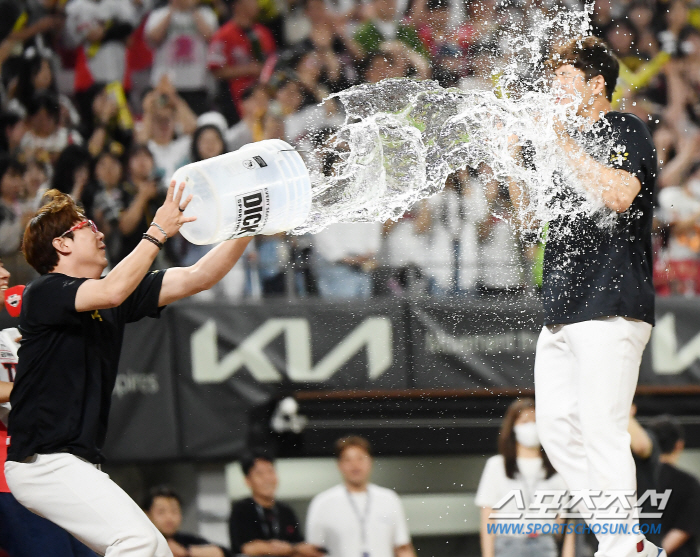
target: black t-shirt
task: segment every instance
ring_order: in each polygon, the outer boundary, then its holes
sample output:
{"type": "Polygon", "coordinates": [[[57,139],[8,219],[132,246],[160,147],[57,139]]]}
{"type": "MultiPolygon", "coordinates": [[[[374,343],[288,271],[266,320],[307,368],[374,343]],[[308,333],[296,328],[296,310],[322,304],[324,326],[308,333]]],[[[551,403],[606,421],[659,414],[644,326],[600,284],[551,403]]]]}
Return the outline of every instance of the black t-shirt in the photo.
{"type": "MultiPolygon", "coordinates": [[[[215,545],[203,538],[191,534],[178,532],[172,538],[175,542],[188,549],[191,547],[215,545]]],[[[223,552],[225,557],[231,557],[231,552],[226,548],[218,545],[223,552]]]]}
{"type": "Polygon", "coordinates": [[[606,316],[619,316],[637,319],[654,324],[654,289],[652,279],[652,254],[651,235],[657,166],[656,153],[649,130],[641,120],[632,114],[610,112],[594,125],[593,134],[607,142],[612,136],[614,147],[606,163],[629,172],[641,181],[641,189],[628,210],[618,216],[616,224],[611,229],[600,226],[593,216],[573,215],[559,218],[549,223],[543,270],[543,299],[545,311],[545,324],[559,324],[580,322],[606,316]]]}
{"type": "Polygon", "coordinates": [[[241,553],[242,545],[255,540],[280,540],[294,544],[304,542],[299,530],[299,523],[293,510],[288,506],[282,503],[276,503],[272,509],[266,509],[257,504],[252,498],[246,498],[233,504],[229,522],[229,529],[231,545],[231,549],[234,554],[241,553]]]}
{"type": "Polygon", "coordinates": [[[112,392],[115,384],[125,325],[146,316],[159,317],[158,299],[165,271],[155,271],[147,275],[123,304],[115,308],[78,313],[75,308],[76,291],[85,280],[56,273],[46,274],[31,282],[24,291],[22,308],[19,320],[19,329],[22,334],[16,377],[12,394],[8,433],[12,437],[7,460],[20,461],[35,454],[68,452],[94,463],[102,463],[104,458],[101,452],[105,439],[112,392]]]}
{"type": "Polygon", "coordinates": [[[697,545],[700,532],[700,484],[695,477],[667,463],[660,464],[658,492],[662,492],[668,489],[673,490],[661,517],[661,533],[663,538],[671,529],[679,529],[689,534],[690,538],[680,547],[669,556],[674,557],[698,557],[697,545]]]}

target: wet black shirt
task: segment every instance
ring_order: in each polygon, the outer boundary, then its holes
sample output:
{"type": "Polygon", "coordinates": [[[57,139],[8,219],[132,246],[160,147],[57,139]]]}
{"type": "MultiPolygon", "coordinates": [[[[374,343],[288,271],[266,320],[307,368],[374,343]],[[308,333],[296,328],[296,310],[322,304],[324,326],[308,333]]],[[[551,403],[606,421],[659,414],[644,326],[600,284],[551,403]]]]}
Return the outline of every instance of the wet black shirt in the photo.
{"type": "Polygon", "coordinates": [[[56,273],[44,275],[31,282],[24,291],[19,327],[22,334],[16,377],[12,394],[8,433],[12,436],[7,460],[20,461],[35,454],[68,452],[94,463],[102,463],[104,458],[101,452],[105,439],[112,392],[115,384],[125,324],[149,316],[159,316],[158,300],[165,271],[156,271],[147,275],[125,302],[116,308],[78,313],[75,308],[76,291],[85,280],[56,273]]]}
{"type": "Polygon", "coordinates": [[[232,553],[242,553],[242,546],[254,540],[280,540],[294,544],[303,542],[296,515],[290,507],[282,503],[276,503],[273,509],[265,509],[255,503],[251,497],[233,503],[229,524],[231,547],[232,553]]]}
{"type": "Polygon", "coordinates": [[[619,316],[633,318],[654,324],[654,289],[652,279],[652,254],[651,235],[657,166],[656,152],[649,131],[644,123],[634,115],[610,111],[594,127],[593,133],[604,141],[612,137],[614,146],[606,162],[609,166],[622,169],[637,177],[641,183],[641,189],[628,210],[618,216],[616,224],[611,228],[601,227],[594,216],[570,215],[550,222],[545,250],[543,274],[543,299],[545,311],[545,324],[559,324],[579,322],[607,316],[619,316]]]}

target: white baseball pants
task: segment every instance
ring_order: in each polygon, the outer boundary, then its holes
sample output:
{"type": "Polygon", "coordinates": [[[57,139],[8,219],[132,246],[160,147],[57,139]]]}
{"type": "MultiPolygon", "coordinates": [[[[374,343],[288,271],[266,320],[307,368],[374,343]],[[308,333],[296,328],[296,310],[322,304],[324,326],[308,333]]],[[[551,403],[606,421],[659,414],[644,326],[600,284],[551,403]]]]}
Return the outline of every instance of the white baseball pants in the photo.
{"type": "MultiPolygon", "coordinates": [[[[628,432],[629,414],[636,387],[643,350],[649,340],[652,327],[649,323],[618,317],[608,317],[577,323],[544,327],[538,339],[535,364],[536,422],[541,443],[554,467],[562,476],[570,490],[599,490],[604,491],[636,490],[636,474],[628,432]]],[[[597,520],[603,522],[626,524],[629,534],[597,534],[599,547],[594,557],[636,557],[636,543],[645,537],[641,534],[632,534],[632,528],[639,520],[631,517],[624,520],[597,520]]],[[[592,526],[596,519],[586,521],[592,526]]],[[[618,507],[622,513],[630,511],[618,507]]]]}
{"type": "Polygon", "coordinates": [[[163,537],[136,503],[115,483],[95,466],[71,454],[59,453],[53,454],[37,455],[35,461],[26,463],[5,462],[6,479],[12,493],[19,502],[31,511],[57,524],[100,555],[108,557],[172,557],[172,553],[163,537]]]}

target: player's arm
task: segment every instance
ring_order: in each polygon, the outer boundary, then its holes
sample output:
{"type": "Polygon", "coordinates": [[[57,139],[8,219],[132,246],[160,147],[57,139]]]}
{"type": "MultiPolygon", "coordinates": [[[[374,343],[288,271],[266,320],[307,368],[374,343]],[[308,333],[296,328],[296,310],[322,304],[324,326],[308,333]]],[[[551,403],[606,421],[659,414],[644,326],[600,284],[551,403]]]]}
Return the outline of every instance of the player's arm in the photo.
{"type": "MultiPolygon", "coordinates": [[[[515,227],[520,230],[535,230],[539,228],[541,223],[536,218],[530,208],[530,201],[526,189],[520,180],[510,177],[507,182],[510,200],[513,207],[513,219],[515,227]]],[[[511,156],[520,166],[524,165],[523,147],[519,144],[519,138],[514,135],[509,138],[509,152],[511,156]]]]}
{"type": "Polygon", "coordinates": [[[568,157],[569,164],[585,188],[592,194],[602,200],[607,207],[619,213],[627,210],[641,190],[641,182],[637,177],[624,170],[609,167],[597,161],[589,155],[566,133],[560,133],[560,145],[568,157]]]}
{"type": "Polygon", "coordinates": [[[0,404],[9,402],[11,392],[14,384],[10,382],[0,381],[0,404]]]}
{"type": "Polygon", "coordinates": [[[233,267],[243,254],[252,237],[246,237],[223,242],[209,252],[193,265],[188,267],[180,267],[168,269],[164,275],[159,298],[159,306],[167,305],[173,302],[211,288],[223,278],[233,267]]]}
{"type": "MultiPolygon", "coordinates": [[[[119,306],[133,292],[149,270],[159,250],[156,245],[147,240],[142,239],[135,249],[117,265],[103,280],[87,280],[77,290],[75,303],[76,311],[82,312],[119,306]]],[[[184,217],[179,208],[181,203],[183,208],[190,202],[191,196],[182,202],[184,183],[175,192],[175,181],[169,186],[165,202],[157,211],[154,220],[166,233],[168,237],[175,235],[179,230],[182,224],[193,221],[197,217],[184,217]]],[[[150,235],[159,240],[164,240],[162,232],[155,226],[151,226],[148,231],[150,235]]],[[[54,243],[61,240],[55,238],[54,243]]]]}

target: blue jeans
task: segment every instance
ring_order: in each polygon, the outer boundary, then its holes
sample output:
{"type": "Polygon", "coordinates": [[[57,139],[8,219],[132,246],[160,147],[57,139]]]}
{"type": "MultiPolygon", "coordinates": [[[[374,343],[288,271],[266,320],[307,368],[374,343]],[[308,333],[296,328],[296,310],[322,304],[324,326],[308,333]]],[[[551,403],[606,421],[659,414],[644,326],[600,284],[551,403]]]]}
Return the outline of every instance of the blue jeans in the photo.
{"type": "Polygon", "coordinates": [[[53,523],[29,511],[18,502],[11,493],[0,493],[0,548],[4,549],[12,557],[38,557],[42,556],[63,557],[97,557],[96,554],[65,531],[53,523]]]}
{"type": "Polygon", "coordinates": [[[557,547],[553,536],[549,535],[542,535],[534,538],[497,535],[495,539],[495,557],[557,557],[557,547]]]}
{"type": "Polygon", "coordinates": [[[328,262],[319,258],[316,268],[318,282],[318,286],[321,297],[331,299],[349,299],[356,298],[365,299],[370,297],[372,292],[372,284],[369,274],[342,264],[328,262]]]}

